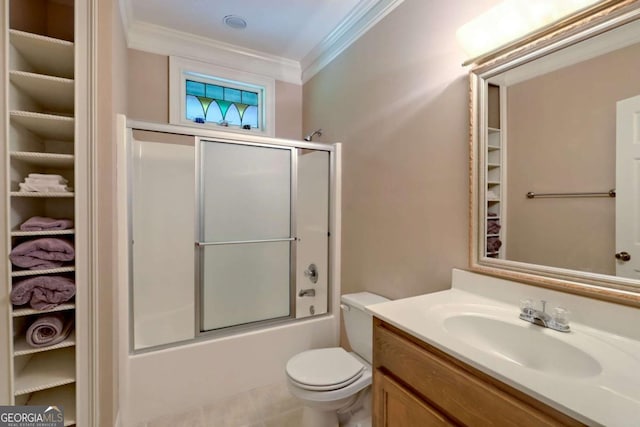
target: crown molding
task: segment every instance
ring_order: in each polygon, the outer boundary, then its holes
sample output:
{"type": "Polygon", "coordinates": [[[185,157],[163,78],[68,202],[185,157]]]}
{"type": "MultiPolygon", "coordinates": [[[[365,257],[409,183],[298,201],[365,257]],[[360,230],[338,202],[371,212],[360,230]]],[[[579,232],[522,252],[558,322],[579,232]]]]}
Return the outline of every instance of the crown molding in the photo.
{"type": "Polygon", "coordinates": [[[302,75],[302,82],[305,83],[337,57],[341,53],[401,4],[405,0],[364,0],[357,5],[347,17],[326,37],[307,54],[301,61],[302,75]]]}
{"type": "Polygon", "coordinates": [[[125,36],[128,46],[129,36],[129,30],[132,24],[133,20],[133,12],[131,0],[118,0],[120,15],[125,34],[125,36]]]}
{"type": "Polygon", "coordinates": [[[137,21],[129,22],[127,42],[129,48],[170,56],[177,56],[201,61],[239,70],[267,76],[277,80],[301,85],[301,71],[299,62],[285,58],[245,48],[189,33],[183,32],[152,24],[137,21]]]}
{"type": "Polygon", "coordinates": [[[133,14],[131,0],[119,0],[122,19],[126,34],[127,44],[129,48],[170,56],[178,56],[215,64],[231,68],[263,75],[282,81],[299,85],[304,84],[405,0],[363,0],[351,11],[339,25],[304,57],[300,62],[200,36],[136,20],[133,14]]]}

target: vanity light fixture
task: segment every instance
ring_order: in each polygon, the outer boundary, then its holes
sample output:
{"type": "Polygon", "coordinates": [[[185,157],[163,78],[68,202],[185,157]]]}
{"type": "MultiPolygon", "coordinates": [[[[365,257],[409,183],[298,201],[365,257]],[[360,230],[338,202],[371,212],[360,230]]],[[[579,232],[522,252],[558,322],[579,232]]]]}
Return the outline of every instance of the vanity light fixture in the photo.
{"type": "Polygon", "coordinates": [[[548,25],[582,9],[586,8],[603,0],[504,0],[466,24],[459,28],[456,34],[459,42],[469,58],[475,58],[548,25]]]}

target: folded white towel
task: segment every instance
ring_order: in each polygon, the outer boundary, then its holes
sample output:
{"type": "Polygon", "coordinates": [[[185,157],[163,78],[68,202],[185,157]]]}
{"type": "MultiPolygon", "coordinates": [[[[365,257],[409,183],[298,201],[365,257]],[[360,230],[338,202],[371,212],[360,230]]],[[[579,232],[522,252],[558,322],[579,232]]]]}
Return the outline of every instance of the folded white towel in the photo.
{"type": "Polygon", "coordinates": [[[28,179],[45,180],[50,181],[54,181],[57,183],[62,183],[66,184],[69,182],[65,178],[60,175],[52,174],[46,174],[30,173],[27,178],[28,179]]]}
{"type": "Polygon", "coordinates": [[[39,185],[23,183],[19,183],[20,191],[23,192],[69,192],[72,190],[64,184],[39,184],[39,185]]]}
{"type": "Polygon", "coordinates": [[[49,180],[30,178],[25,178],[24,183],[30,185],[40,186],[59,185],[65,185],[68,183],[65,181],[59,181],[49,180]]]}

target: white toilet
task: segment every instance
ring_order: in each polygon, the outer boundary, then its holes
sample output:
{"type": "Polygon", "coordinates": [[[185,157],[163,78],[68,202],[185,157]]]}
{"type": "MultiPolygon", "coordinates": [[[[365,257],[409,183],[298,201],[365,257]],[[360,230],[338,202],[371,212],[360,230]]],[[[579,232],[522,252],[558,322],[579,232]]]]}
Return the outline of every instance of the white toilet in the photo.
{"type": "MultiPolygon", "coordinates": [[[[372,316],[365,312],[364,306],[390,301],[381,296],[367,292],[345,294],[341,298],[344,321],[347,337],[355,353],[350,353],[339,347],[316,349],[301,352],[287,361],[286,370],[289,391],[296,397],[304,403],[303,427],[336,427],[339,423],[345,425],[353,413],[362,409],[370,411],[370,385],[372,381],[372,316]]],[[[365,427],[366,423],[356,424],[365,427]]]]}

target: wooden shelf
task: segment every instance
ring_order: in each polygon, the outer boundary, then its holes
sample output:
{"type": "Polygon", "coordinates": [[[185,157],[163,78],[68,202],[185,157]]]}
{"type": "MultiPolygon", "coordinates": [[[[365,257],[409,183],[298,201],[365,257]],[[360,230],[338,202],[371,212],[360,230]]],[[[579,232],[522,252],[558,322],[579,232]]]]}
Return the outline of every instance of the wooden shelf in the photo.
{"type": "Polygon", "coordinates": [[[501,132],[501,129],[492,127],[489,127],[487,128],[489,133],[497,133],[501,132]]]}
{"type": "Polygon", "coordinates": [[[9,194],[13,197],[41,198],[73,198],[75,193],[71,192],[31,192],[13,191],[9,194]]]}
{"type": "Polygon", "coordinates": [[[44,109],[54,112],[73,114],[74,108],[74,80],[70,79],[51,76],[21,71],[12,70],[10,73],[10,80],[22,93],[26,94],[44,109]]]}
{"type": "Polygon", "coordinates": [[[34,354],[22,369],[15,376],[15,395],[22,395],[75,382],[75,348],[71,347],[53,351],[34,354]]]}
{"type": "Polygon", "coordinates": [[[73,331],[68,338],[61,342],[57,344],[51,346],[43,347],[33,347],[28,344],[25,335],[19,335],[14,338],[14,356],[20,356],[54,350],[62,348],[71,347],[75,346],[75,331],[73,331]]]}
{"type": "Polygon", "coordinates": [[[55,405],[63,408],[65,421],[63,426],[72,426],[76,424],[75,390],[75,384],[71,384],[60,387],[52,388],[34,393],[27,399],[27,405],[32,406],[46,406],[55,405]]]}
{"type": "Polygon", "coordinates": [[[69,168],[73,168],[74,164],[74,155],[69,154],[45,153],[41,152],[30,152],[14,151],[9,153],[12,160],[18,160],[31,165],[44,167],[64,169],[69,168]]]}
{"type": "Polygon", "coordinates": [[[64,303],[66,304],[61,304],[53,308],[45,310],[40,310],[29,308],[23,308],[15,309],[11,312],[13,317],[20,317],[32,315],[36,315],[75,309],[75,304],[71,303],[64,303]]]}
{"type": "Polygon", "coordinates": [[[11,44],[33,68],[36,73],[72,79],[74,76],[74,43],[66,41],[12,29],[13,30],[9,30],[11,44]]]}
{"type": "Polygon", "coordinates": [[[11,274],[12,277],[20,277],[40,275],[51,274],[55,274],[71,272],[75,272],[75,267],[71,266],[72,267],[63,267],[51,269],[31,270],[24,270],[12,271],[11,274]]]}
{"type": "Polygon", "coordinates": [[[11,232],[11,237],[32,237],[43,236],[66,235],[71,235],[75,234],[75,229],[66,229],[64,230],[51,230],[33,231],[29,231],[15,230],[11,232]]]}
{"type": "Polygon", "coordinates": [[[495,168],[499,168],[500,166],[500,164],[498,163],[487,163],[487,167],[490,169],[495,168]]]}
{"type": "Polygon", "coordinates": [[[51,140],[73,140],[74,136],[74,118],[64,116],[24,111],[17,111],[15,110],[10,112],[10,117],[11,121],[17,123],[33,133],[44,139],[51,140]]]}
{"type": "Polygon", "coordinates": [[[488,145],[487,148],[489,152],[494,151],[500,150],[501,148],[497,146],[488,145]]]}

